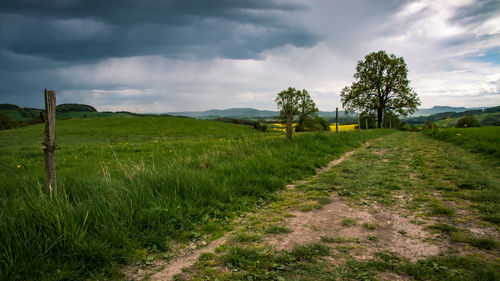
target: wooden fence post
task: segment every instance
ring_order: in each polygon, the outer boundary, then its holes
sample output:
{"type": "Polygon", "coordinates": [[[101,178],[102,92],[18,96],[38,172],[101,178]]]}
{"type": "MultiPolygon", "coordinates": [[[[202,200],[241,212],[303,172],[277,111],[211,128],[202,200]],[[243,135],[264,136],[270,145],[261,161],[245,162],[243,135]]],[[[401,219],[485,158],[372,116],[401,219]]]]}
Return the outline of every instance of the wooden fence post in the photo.
{"type": "Polygon", "coordinates": [[[365,129],[368,129],[368,119],[366,116],[365,121],[365,129]]]}
{"type": "Polygon", "coordinates": [[[338,132],[338,106],[336,109],[336,132],[338,132]]]}
{"type": "Polygon", "coordinates": [[[46,176],[46,193],[51,197],[56,184],[56,174],[54,157],[55,143],[55,126],[56,96],[54,90],[50,90],[44,89],[45,102],[46,114],[47,115],[45,123],[45,135],[43,145],[45,166],[46,176]]]}

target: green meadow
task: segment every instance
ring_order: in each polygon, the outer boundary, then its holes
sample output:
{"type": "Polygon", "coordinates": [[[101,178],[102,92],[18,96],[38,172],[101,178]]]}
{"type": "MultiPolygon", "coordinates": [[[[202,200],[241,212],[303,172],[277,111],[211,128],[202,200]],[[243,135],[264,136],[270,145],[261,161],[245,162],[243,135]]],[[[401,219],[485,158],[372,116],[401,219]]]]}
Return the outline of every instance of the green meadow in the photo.
{"type": "Polygon", "coordinates": [[[498,161],[500,161],[500,127],[485,127],[463,128],[446,128],[427,130],[422,131],[426,135],[436,139],[452,143],[465,148],[474,152],[482,153],[482,154],[494,157],[498,161]]]}
{"type": "Polygon", "coordinates": [[[246,211],[273,200],[275,191],[283,188],[289,182],[312,175],[317,169],[343,153],[358,147],[365,141],[390,134],[393,130],[373,130],[356,132],[296,134],[291,142],[286,141],[281,133],[263,133],[247,126],[172,117],[134,117],[130,118],[89,118],[61,120],[56,123],[56,149],[57,190],[51,199],[44,194],[44,172],[42,147],[44,124],[0,132],[0,280],[70,280],[101,279],[114,276],[120,265],[125,264],[139,252],[168,252],[173,241],[189,241],[204,236],[208,240],[217,238],[230,226],[229,222],[246,211]]]}

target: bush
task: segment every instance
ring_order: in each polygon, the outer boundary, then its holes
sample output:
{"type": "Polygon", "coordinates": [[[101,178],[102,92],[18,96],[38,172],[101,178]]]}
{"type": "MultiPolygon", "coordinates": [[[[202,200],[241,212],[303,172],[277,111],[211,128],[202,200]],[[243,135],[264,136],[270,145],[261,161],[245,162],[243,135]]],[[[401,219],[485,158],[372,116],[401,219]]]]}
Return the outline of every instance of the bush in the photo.
{"type": "Polygon", "coordinates": [[[420,128],[413,124],[407,124],[403,122],[403,124],[400,128],[400,130],[404,131],[413,132],[419,132],[423,129],[421,128],[420,128]]]}
{"type": "Polygon", "coordinates": [[[427,120],[425,124],[424,129],[434,129],[436,127],[433,121],[429,120],[427,120]]]}
{"type": "Polygon", "coordinates": [[[298,125],[295,129],[296,132],[315,131],[329,131],[329,126],[328,122],[324,119],[318,116],[316,116],[312,118],[307,118],[303,121],[301,126],[298,125]]]}
{"type": "Polygon", "coordinates": [[[267,130],[267,125],[265,124],[263,124],[257,121],[256,121],[252,123],[253,127],[258,130],[264,132],[267,130]]]}
{"type": "Polygon", "coordinates": [[[480,127],[481,125],[473,115],[468,115],[464,117],[459,119],[455,127],[457,128],[472,127],[480,127]]]}
{"type": "Polygon", "coordinates": [[[316,117],[317,122],[322,126],[324,131],[330,131],[330,127],[328,121],[327,122],[324,118],[317,116],[319,117],[316,117]]]}

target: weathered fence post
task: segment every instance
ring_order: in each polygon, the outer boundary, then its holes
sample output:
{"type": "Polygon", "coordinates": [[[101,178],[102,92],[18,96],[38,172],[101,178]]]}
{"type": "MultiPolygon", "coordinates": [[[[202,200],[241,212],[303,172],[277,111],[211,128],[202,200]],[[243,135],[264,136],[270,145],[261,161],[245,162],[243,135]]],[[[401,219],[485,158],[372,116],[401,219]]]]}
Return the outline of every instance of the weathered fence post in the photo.
{"type": "Polygon", "coordinates": [[[368,118],[365,118],[365,129],[368,129],[368,118]]]}
{"type": "Polygon", "coordinates": [[[51,196],[55,187],[56,183],[56,174],[54,157],[55,143],[55,126],[56,96],[54,90],[50,90],[44,89],[45,102],[46,114],[47,116],[45,122],[45,135],[43,145],[45,166],[46,176],[46,193],[51,196]]]}
{"type": "Polygon", "coordinates": [[[336,109],[336,132],[338,132],[338,106],[336,109]]]}

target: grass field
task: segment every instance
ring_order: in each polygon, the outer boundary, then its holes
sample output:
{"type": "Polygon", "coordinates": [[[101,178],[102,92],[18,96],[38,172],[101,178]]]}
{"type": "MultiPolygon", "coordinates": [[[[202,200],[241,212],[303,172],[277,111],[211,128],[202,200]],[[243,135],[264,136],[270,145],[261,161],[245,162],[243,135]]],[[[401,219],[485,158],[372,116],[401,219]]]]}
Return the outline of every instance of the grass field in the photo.
{"type": "MultiPolygon", "coordinates": [[[[441,127],[454,127],[459,119],[463,118],[463,116],[461,117],[456,117],[447,119],[439,120],[435,122],[435,125],[441,127]]],[[[476,119],[477,120],[480,122],[490,115],[494,115],[499,113],[481,113],[483,114],[479,114],[473,115],[476,119]]]]}
{"type": "Polygon", "coordinates": [[[447,128],[428,130],[423,131],[424,134],[433,138],[455,144],[475,152],[477,152],[492,156],[498,161],[500,161],[500,127],[477,127],[475,128],[447,128]]]}
{"type": "Polygon", "coordinates": [[[309,181],[298,181],[295,188],[288,189],[266,208],[253,213],[239,223],[240,228],[231,235],[227,242],[214,252],[202,255],[194,266],[178,274],[176,280],[434,280],[500,280],[499,237],[500,176],[497,166],[482,154],[473,153],[456,145],[436,140],[419,133],[399,132],[371,141],[368,146],[359,149],[344,161],[309,181]],[[290,247],[278,247],[284,241],[296,242],[290,247]],[[271,227],[288,230],[280,232],[266,232],[271,227]]]}
{"type": "Polygon", "coordinates": [[[229,221],[255,206],[275,198],[273,191],[283,188],[289,181],[310,175],[333,158],[360,145],[364,141],[390,134],[390,130],[332,133],[298,133],[290,143],[279,133],[261,133],[248,126],[170,117],[142,118],[123,118],[75,119],[58,121],[56,125],[56,162],[58,190],[51,200],[43,192],[44,175],[41,145],[43,137],[43,124],[0,132],[0,279],[5,280],[74,280],[90,278],[100,279],[116,274],[117,265],[125,263],[131,258],[157,251],[168,252],[172,240],[187,241],[206,235],[208,240],[218,238],[229,226],[229,221]]]}

